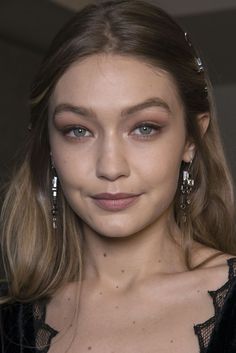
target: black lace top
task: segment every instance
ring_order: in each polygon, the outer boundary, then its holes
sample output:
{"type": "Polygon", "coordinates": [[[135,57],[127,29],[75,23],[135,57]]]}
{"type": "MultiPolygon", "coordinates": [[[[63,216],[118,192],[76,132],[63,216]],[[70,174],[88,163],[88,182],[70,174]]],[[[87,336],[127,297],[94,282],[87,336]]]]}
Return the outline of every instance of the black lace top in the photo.
{"type": "MultiPolygon", "coordinates": [[[[0,306],[0,353],[48,353],[51,341],[58,333],[57,331],[45,323],[46,309],[46,301],[27,303],[28,304],[18,303],[0,306]]],[[[215,315],[203,323],[194,325],[193,329],[198,338],[199,344],[199,353],[236,353],[236,257],[227,260],[229,270],[228,281],[221,287],[215,291],[208,291],[209,295],[212,297],[215,311],[215,315]]],[[[7,290],[5,284],[0,284],[0,290],[2,294],[7,290]]]]}
{"type": "MultiPolygon", "coordinates": [[[[226,304],[227,296],[231,288],[236,280],[236,257],[227,260],[229,270],[228,271],[228,281],[222,286],[218,289],[214,291],[207,291],[212,298],[215,312],[214,316],[210,318],[205,322],[200,324],[194,325],[194,332],[198,337],[200,349],[200,353],[208,353],[208,349],[216,324],[216,322],[220,320],[220,315],[222,311],[224,304],[226,304]]],[[[235,305],[236,303],[236,295],[235,297],[235,305]]],[[[226,352],[225,350],[221,353],[226,352]]],[[[220,352],[222,351],[217,351],[220,352]]],[[[236,349],[235,352],[236,353],[236,349]]]]}

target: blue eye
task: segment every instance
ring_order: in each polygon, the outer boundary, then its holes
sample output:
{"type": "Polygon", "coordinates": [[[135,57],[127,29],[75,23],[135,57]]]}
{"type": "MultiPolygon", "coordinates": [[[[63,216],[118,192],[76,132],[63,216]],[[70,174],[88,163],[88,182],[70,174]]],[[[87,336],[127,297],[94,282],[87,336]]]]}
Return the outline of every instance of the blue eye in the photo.
{"type": "Polygon", "coordinates": [[[142,126],[138,128],[141,133],[146,135],[151,133],[153,130],[153,128],[149,126],[145,125],[147,126],[143,125],[145,126],[142,126]]]}
{"type": "Polygon", "coordinates": [[[80,137],[86,136],[87,129],[80,127],[73,129],[72,130],[75,136],[80,137]]]}
{"type": "Polygon", "coordinates": [[[158,132],[161,128],[160,126],[148,123],[144,123],[136,127],[133,131],[137,131],[139,132],[134,134],[145,138],[146,137],[150,137],[158,132]]]}
{"type": "Polygon", "coordinates": [[[77,138],[81,138],[91,136],[91,134],[88,129],[87,129],[83,127],[80,126],[76,127],[71,127],[67,129],[64,131],[65,135],[66,135],[70,137],[77,138]]]}

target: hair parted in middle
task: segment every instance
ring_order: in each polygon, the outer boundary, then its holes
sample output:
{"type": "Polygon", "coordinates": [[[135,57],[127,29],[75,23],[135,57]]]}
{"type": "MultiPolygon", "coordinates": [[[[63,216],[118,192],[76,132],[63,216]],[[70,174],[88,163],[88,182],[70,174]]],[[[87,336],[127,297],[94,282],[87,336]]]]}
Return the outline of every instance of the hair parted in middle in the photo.
{"type": "Polygon", "coordinates": [[[11,296],[23,300],[52,295],[64,283],[78,279],[81,274],[82,260],[82,240],[80,220],[68,204],[61,189],[58,196],[58,225],[56,231],[51,225],[50,184],[51,177],[50,156],[50,147],[48,133],[48,109],[50,98],[59,79],[73,63],[81,61],[89,56],[98,54],[128,56],[169,73],[174,81],[184,109],[186,130],[188,136],[196,146],[196,154],[192,164],[192,173],[195,183],[191,204],[189,208],[187,222],[182,222],[179,187],[174,201],[175,217],[183,235],[182,241],[186,257],[186,262],[190,268],[189,251],[191,239],[219,250],[236,254],[236,247],[233,234],[234,203],[232,182],[225,159],[217,124],[211,86],[206,70],[199,70],[197,50],[186,39],[185,31],[165,12],[151,2],[143,0],[117,0],[99,2],[87,6],[77,13],[62,29],[54,40],[32,85],[31,98],[31,131],[28,138],[25,158],[21,168],[15,176],[7,193],[2,215],[4,232],[3,241],[4,264],[11,284],[11,296]],[[203,137],[199,127],[197,116],[207,111],[210,115],[210,124],[203,137]]]}

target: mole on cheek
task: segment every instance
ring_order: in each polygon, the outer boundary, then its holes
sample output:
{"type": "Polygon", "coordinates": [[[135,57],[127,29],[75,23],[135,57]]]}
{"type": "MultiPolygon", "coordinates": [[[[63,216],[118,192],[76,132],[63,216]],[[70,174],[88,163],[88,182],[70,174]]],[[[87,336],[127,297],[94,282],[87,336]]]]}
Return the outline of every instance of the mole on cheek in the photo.
{"type": "Polygon", "coordinates": [[[90,346],[89,345],[88,350],[91,350],[93,348],[90,346]]]}

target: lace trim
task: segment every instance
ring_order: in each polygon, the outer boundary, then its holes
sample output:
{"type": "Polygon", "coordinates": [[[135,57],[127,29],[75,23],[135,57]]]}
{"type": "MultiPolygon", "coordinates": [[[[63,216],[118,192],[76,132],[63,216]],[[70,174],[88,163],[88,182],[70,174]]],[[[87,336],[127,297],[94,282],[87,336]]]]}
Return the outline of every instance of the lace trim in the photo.
{"type": "Polygon", "coordinates": [[[34,304],[33,307],[34,326],[35,330],[35,338],[36,352],[39,353],[47,353],[50,347],[51,341],[58,333],[58,331],[57,331],[47,324],[45,323],[46,313],[46,301],[42,301],[34,304]]]}
{"type": "Polygon", "coordinates": [[[228,281],[218,289],[214,291],[208,291],[209,295],[213,298],[213,302],[215,314],[209,319],[202,323],[194,325],[194,331],[198,338],[200,349],[200,353],[207,353],[207,349],[214,330],[215,324],[216,321],[226,300],[227,295],[232,284],[233,280],[236,276],[236,257],[227,259],[227,263],[229,268],[228,275],[228,281]]]}

